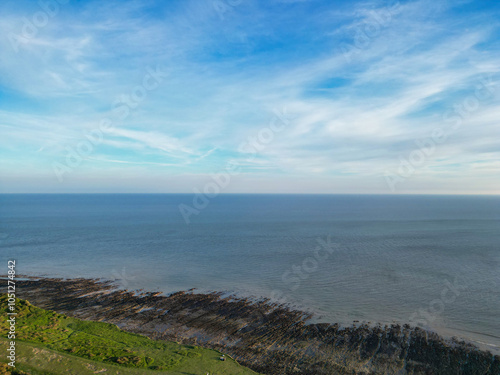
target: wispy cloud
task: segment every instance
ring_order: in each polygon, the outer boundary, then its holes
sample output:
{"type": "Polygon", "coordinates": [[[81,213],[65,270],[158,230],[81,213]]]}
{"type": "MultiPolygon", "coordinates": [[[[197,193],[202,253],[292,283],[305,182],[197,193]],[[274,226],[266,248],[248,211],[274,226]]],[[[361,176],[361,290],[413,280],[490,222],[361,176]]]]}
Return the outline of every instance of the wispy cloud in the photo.
{"type": "MultiPolygon", "coordinates": [[[[52,162],[63,160],[65,149],[76,144],[104,118],[110,117],[117,97],[131,92],[142,80],[147,67],[162,64],[170,75],[130,116],[114,123],[114,128],[74,172],[76,179],[88,176],[91,167],[103,175],[94,186],[97,192],[106,177],[111,184],[117,173],[114,164],[142,176],[133,190],[163,191],[149,182],[159,173],[178,174],[177,191],[191,191],[194,176],[202,178],[221,169],[228,160],[239,161],[248,191],[290,191],[290,181],[298,192],[352,192],[387,192],[380,177],[415,147],[415,140],[427,137],[435,129],[446,125],[442,116],[476,90],[478,82],[488,76],[493,93],[438,150],[400,191],[405,192],[496,192],[500,182],[497,163],[499,152],[492,140],[498,138],[500,78],[499,7],[494,3],[415,1],[400,2],[396,12],[368,37],[368,41],[347,59],[341,45],[352,45],[376,12],[380,14],[393,5],[382,1],[332,2],[317,0],[268,3],[244,2],[220,18],[210,2],[187,1],[159,2],[87,2],[69,3],[15,53],[7,36],[0,39],[0,125],[3,165],[2,191],[13,191],[19,176],[44,175],[44,185],[58,191],[66,189],[53,175],[52,162]],[[285,107],[294,115],[293,121],[250,161],[238,146],[269,123],[274,109],[285,107]],[[480,184],[488,173],[491,183],[480,184]],[[16,161],[23,161],[16,170],[16,161]]],[[[21,2],[19,7],[0,4],[2,36],[22,32],[24,16],[28,19],[39,9],[37,3],[21,2]]]]}

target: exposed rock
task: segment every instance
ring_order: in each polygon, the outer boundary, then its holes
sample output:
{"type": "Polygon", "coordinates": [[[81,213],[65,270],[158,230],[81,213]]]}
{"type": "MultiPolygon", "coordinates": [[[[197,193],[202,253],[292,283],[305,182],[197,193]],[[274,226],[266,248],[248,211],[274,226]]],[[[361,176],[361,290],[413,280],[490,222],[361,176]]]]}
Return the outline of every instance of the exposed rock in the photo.
{"type": "Polygon", "coordinates": [[[116,289],[112,282],[86,279],[44,279],[28,278],[28,280],[17,280],[16,295],[38,306],[83,319],[107,321],[116,324],[123,329],[146,335],[152,338],[171,340],[186,344],[195,344],[223,351],[248,367],[265,374],[427,374],[467,374],[500,375],[500,358],[464,342],[445,340],[436,334],[406,325],[378,326],[372,327],[365,325],[342,328],[335,324],[307,324],[308,314],[272,303],[268,300],[252,301],[247,299],[223,298],[220,293],[201,294],[193,292],[179,292],[166,296],[156,293],[136,293],[116,289]]]}

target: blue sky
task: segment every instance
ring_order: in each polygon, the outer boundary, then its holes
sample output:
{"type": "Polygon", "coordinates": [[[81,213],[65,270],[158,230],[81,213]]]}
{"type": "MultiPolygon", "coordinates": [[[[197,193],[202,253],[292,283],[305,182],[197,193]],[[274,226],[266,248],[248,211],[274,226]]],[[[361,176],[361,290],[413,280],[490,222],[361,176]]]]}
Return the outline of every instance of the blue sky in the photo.
{"type": "Polygon", "coordinates": [[[500,194],[500,5],[493,1],[391,1],[251,0],[105,1],[45,0],[40,1],[4,1],[0,3],[0,192],[142,192],[165,193],[201,191],[218,176],[227,175],[229,164],[237,170],[218,190],[224,193],[257,193],[500,194]]]}

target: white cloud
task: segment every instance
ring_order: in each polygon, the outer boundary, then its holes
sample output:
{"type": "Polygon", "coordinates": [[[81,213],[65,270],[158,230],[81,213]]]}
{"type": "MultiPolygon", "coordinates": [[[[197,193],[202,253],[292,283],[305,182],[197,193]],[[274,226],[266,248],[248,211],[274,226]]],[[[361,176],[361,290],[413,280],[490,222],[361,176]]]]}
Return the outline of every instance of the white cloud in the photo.
{"type": "MultiPolygon", "coordinates": [[[[239,160],[247,174],[268,173],[274,187],[279,176],[318,176],[318,187],[339,178],[351,182],[334,186],[348,186],[362,178],[368,191],[379,186],[375,179],[415,148],[415,140],[429,136],[432,130],[443,125],[443,113],[474,93],[479,77],[490,72],[495,83],[500,79],[500,52],[491,41],[499,26],[490,22],[487,14],[476,14],[474,22],[453,13],[453,5],[424,0],[405,2],[364,48],[356,49],[348,61],[338,48],[341,42],[353,43],[353,33],[365,25],[372,9],[384,9],[381,1],[365,2],[305,18],[288,13],[268,14],[253,3],[236,7],[221,20],[211,5],[188,2],[153,16],[138,2],[126,2],[116,8],[116,4],[94,3],[83,7],[78,17],[64,10],[15,54],[5,38],[1,42],[0,82],[9,92],[6,97],[15,108],[0,111],[1,144],[13,161],[18,153],[29,159],[30,155],[15,149],[34,150],[50,172],[50,160],[59,160],[62,151],[82,139],[86,130],[94,129],[102,118],[110,115],[111,106],[118,95],[129,94],[142,81],[146,67],[162,63],[172,74],[123,121],[114,123],[115,130],[105,136],[98,149],[99,157],[91,156],[87,160],[106,171],[106,164],[125,164],[153,173],[155,168],[182,167],[193,173],[211,173],[227,159],[239,160]],[[251,163],[237,148],[242,142],[267,127],[275,109],[288,107],[295,117],[251,163]],[[310,34],[297,36],[292,29],[307,26],[313,28],[310,34]],[[253,12],[257,12],[254,23],[244,23],[253,12]],[[311,51],[317,44],[324,48],[311,51]]],[[[446,162],[431,157],[419,173],[431,179],[454,161],[462,165],[461,177],[472,190],[476,183],[476,174],[496,169],[495,154],[479,151],[498,136],[498,95],[491,100],[482,102],[480,108],[464,121],[464,126],[439,148],[439,154],[446,162]]],[[[0,31],[5,34],[20,27],[20,15],[7,15],[0,22],[0,31]]],[[[267,180],[259,175],[254,182],[267,180]]],[[[309,2],[300,2],[297,6],[307,6],[309,2]]]]}

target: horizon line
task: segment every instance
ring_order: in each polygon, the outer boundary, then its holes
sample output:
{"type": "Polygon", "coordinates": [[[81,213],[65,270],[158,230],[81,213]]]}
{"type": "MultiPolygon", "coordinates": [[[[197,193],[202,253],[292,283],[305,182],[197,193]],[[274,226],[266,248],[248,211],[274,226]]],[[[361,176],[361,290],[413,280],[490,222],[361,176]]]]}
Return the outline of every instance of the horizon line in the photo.
{"type": "MultiPolygon", "coordinates": [[[[237,193],[220,193],[215,197],[223,195],[310,195],[333,195],[366,196],[371,196],[375,195],[380,196],[500,196],[500,193],[486,193],[488,194],[480,193],[260,193],[262,192],[256,193],[241,192],[237,193]]],[[[0,192],[0,195],[196,195],[196,193],[190,192],[167,192],[163,193],[141,192],[19,192],[0,192]]]]}

